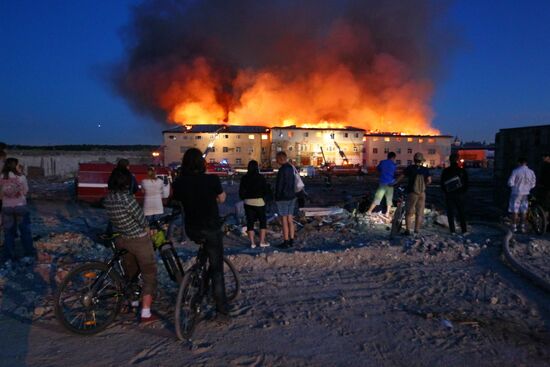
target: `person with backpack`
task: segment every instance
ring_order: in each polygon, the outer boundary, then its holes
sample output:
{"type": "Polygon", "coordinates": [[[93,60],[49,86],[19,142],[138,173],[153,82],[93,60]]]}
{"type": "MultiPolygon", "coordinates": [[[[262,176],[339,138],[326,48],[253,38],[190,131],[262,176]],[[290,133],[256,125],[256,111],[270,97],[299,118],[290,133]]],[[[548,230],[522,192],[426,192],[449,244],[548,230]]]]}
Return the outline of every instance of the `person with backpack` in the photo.
{"type": "Polygon", "coordinates": [[[280,166],[277,174],[275,192],[275,200],[282,224],[284,241],[279,247],[283,249],[293,247],[295,229],[293,220],[296,203],[296,192],[301,190],[297,190],[296,183],[295,169],[288,161],[286,153],[281,151],[276,154],[276,161],[280,166]]]}
{"type": "Polygon", "coordinates": [[[386,215],[390,214],[393,202],[393,196],[394,188],[392,185],[395,180],[394,176],[397,168],[396,159],[396,152],[389,152],[386,160],[383,160],[378,164],[377,169],[380,175],[378,188],[374,196],[374,200],[366,213],[371,214],[375,207],[381,204],[382,199],[385,197],[386,203],[386,215]]]}
{"type": "Polygon", "coordinates": [[[2,221],[4,232],[3,260],[6,267],[11,267],[12,263],[17,260],[15,254],[15,240],[18,228],[24,253],[21,262],[27,264],[33,263],[36,253],[34,248],[31,230],[30,211],[27,205],[27,201],[26,196],[29,190],[27,180],[23,173],[22,168],[16,158],[7,158],[3,166],[0,176],[0,197],[2,197],[2,221]]]}
{"type": "Polygon", "coordinates": [[[422,165],[425,160],[422,153],[418,152],[413,156],[414,164],[407,167],[401,176],[396,181],[394,185],[399,183],[405,176],[408,180],[406,191],[407,192],[406,211],[406,228],[405,235],[410,235],[413,221],[414,218],[414,234],[418,233],[422,225],[424,217],[424,212],[426,196],[426,188],[431,182],[431,175],[428,169],[422,165]]]}
{"type": "Polygon", "coordinates": [[[256,221],[259,221],[260,227],[260,247],[267,247],[270,245],[266,240],[267,225],[266,212],[266,204],[265,200],[270,194],[271,190],[264,177],[260,174],[259,169],[258,162],[252,159],[248,164],[248,170],[241,180],[239,190],[239,196],[244,202],[244,209],[247,222],[247,230],[250,241],[251,248],[256,248],[255,240],[254,225],[256,221]]]}
{"type": "Polygon", "coordinates": [[[450,166],[444,169],[441,176],[440,184],[445,196],[445,200],[446,204],[449,227],[451,233],[455,233],[455,211],[458,217],[463,235],[467,233],[467,224],[465,216],[464,203],[463,197],[468,188],[468,176],[466,170],[459,166],[459,155],[454,153],[449,156],[450,166]]]}

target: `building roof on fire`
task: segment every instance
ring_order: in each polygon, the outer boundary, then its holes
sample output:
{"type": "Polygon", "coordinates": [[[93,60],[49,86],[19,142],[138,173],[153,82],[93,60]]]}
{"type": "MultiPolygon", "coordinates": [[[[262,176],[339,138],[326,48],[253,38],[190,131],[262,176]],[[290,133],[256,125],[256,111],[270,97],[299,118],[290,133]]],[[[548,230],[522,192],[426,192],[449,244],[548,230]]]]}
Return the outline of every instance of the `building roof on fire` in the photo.
{"type": "Polygon", "coordinates": [[[274,126],[273,129],[302,130],[321,130],[348,131],[358,131],[363,132],[366,130],[358,128],[349,126],[342,128],[317,127],[301,127],[294,125],[290,125],[292,126],[274,126]]]}
{"type": "Polygon", "coordinates": [[[216,133],[219,129],[219,133],[264,133],[269,132],[270,128],[263,126],[246,126],[234,125],[212,124],[199,124],[195,125],[178,126],[164,131],[162,133],[216,133]]]}
{"type": "Polygon", "coordinates": [[[368,132],[364,135],[370,137],[409,137],[430,138],[450,138],[454,137],[450,135],[432,135],[424,134],[426,135],[418,134],[403,134],[399,133],[383,132],[368,132]]]}

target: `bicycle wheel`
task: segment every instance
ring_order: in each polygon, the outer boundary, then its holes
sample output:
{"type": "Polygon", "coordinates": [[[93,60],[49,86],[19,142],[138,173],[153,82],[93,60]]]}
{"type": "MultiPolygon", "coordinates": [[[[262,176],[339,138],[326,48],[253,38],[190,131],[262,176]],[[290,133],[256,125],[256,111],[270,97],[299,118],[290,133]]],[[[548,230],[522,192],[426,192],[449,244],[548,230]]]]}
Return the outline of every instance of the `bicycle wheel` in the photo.
{"type": "Polygon", "coordinates": [[[179,288],[175,308],[175,326],[177,337],[181,340],[190,339],[199,318],[202,299],[201,288],[199,273],[198,269],[192,268],[184,276],[179,288]]]}
{"type": "Polygon", "coordinates": [[[121,280],[115,271],[104,263],[94,262],[81,265],[71,271],[62,282],[56,294],[55,303],[55,312],[56,318],[65,329],[74,333],[85,335],[95,334],[103,330],[113,322],[120,310],[124,294],[121,280]]]}
{"type": "Polygon", "coordinates": [[[228,301],[232,301],[237,298],[240,292],[240,280],[237,272],[234,266],[230,260],[226,257],[223,258],[224,264],[224,280],[226,293],[226,297],[228,301]]]}
{"type": "Polygon", "coordinates": [[[529,210],[529,220],[536,234],[540,235],[544,234],[547,226],[547,222],[544,210],[540,205],[533,205],[529,210]]]}
{"type": "Polygon", "coordinates": [[[174,281],[180,284],[183,278],[184,271],[180,260],[172,244],[171,243],[167,243],[163,248],[160,253],[163,262],[168,273],[170,278],[174,281]]]}
{"type": "Polygon", "coordinates": [[[393,218],[392,217],[392,222],[390,234],[390,238],[392,238],[397,235],[400,231],[402,226],[403,215],[404,211],[403,205],[402,203],[398,203],[393,218]]]}

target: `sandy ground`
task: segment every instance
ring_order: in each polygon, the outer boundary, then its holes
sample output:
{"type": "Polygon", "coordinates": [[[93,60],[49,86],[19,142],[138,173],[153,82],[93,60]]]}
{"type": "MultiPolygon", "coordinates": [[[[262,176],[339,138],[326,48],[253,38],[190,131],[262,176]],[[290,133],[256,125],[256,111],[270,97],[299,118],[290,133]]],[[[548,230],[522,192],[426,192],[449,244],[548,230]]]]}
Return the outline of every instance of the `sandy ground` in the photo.
{"type": "MultiPolygon", "coordinates": [[[[435,366],[550,366],[550,296],[529,283],[503,264],[500,253],[502,232],[492,226],[474,225],[469,236],[450,236],[445,228],[431,225],[417,238],[402,237],[389,241],[385,224],[358,227],[341,218],[302,229],[298,235],[299,246],[292,251],[249,249],[245,239],[233,231],[227,235],[228,253],[240,272],[243,292],[232,306],[232,322],[224,327],[207,320],[199,323],[192,342],[176,341],[173,326],[173,311],[176,288],[159,266],[160,294],[155,305],[163,320],[149,327],[138,326],[133,315],[121,315],[109,329],[93,337],[81,337],[67,333],[57,323],[52,314],[52,293],[64,272],[79,262],[107,255],[92,239],[92,233],[106,223],[101,210],[67,200],[34,200],[33,228],[40,255],[38,263],[31,267],[21,267],[0,277],[1,302],[0,329],[0,366],[118,366],[122,365],[161,366],[195,365],[200,366],[435,366]],[[344,227],[335,224],[343,221],[344,227]]],[[[514,253],[542,273],[548,274],[549,237],[517,236],[514,253]]],[[[311,191],[325,192],[326,201],[343,202],[364,190],[364,182],[328,190],[319,185],[311,191]]],[[[196,248],[187,243],[178,249],[183,258],[191,256],[196,248]]],[[[223,210],[230,211],[231,203],[223,210]]]]}

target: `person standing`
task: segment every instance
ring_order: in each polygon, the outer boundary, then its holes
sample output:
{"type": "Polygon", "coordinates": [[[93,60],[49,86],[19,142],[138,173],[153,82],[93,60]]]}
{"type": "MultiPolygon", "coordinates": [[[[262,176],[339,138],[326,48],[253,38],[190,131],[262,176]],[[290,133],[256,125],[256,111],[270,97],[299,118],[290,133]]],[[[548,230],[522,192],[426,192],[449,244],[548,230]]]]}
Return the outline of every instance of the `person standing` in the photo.
{"type": "Polygon", "coordinates": [[[458,219],[460,223],[462,234],[467,233],[467,224],[465,216],[464,203],[464,195],[467,191],[469,182],[467,173],[465,169],[459,166],[459,158],[458,154],[452,154],[449,156],[450,166],[442,171],[440,182],[441,187],[445,195],[445,199],[449,226],[451,233],[455,233],[455,212],[458,216],[458,219]]]}
{"type": "Polygon", "coordinates": [[[110,179],[111,186],[108,194],[104,201],[104,205],[110,220],[116,231],[121,234],[116,240],[116,247],[129,251],[123,257],[123,264],[128,281],[136,281],[140,271],[143,279],[142,296],[141,323],[147,323],[159,319],[156,315],[151,312],[151,308],[157,284],[157,272],[156,261],[152,243],[149,235],[147,222],[144,215],[135,198],[129,191],[132,179],[122,170],[114,170],[110,179]]]}
{"type": "Polygon", "coordinates": [[[395,180],[396,162],[396,154],[393,152],[389,152],[386,160],[383,160],[378,164],[377,169],[380,175],[378,188],[374,196],[374,201],[366,212],[370,215],[376,206],[380,205],[383,197],[385,197],[387,209],[386,210],[386,216],[391,213],[394,189],[393,184],[395,180]]]}
{"type": "Polygon", "coordinates": [[[219,177],[215,175],[206,175],[206,164],[201,151],[195,148],[186,150],[182,160],[181,173],[176,179],[173,185],[173,197],[182,204],[185,215],[185,230],[187,235],[192,241],[204,243],[204,247],[210,263],[210,276],[212,280],[214,297],[217,313],[220,321],[226,320],[229,316],[225,289],[223,267],[223,235],[221,229],[221,222],[219,214],[218,203],[223,203],[226,198],[226,194],[223,190],[219,177]]]}
{"type": "Polygon", "coordinates": [[[154,166],[149,166],[147,172],[147,178],[143,179],[141,183],[141,188],[144,193],[144,201],[143,208],[144,214],[149,223],[164,213],[162,198],[164,190],[164,180],[157,177],[154,166]]]}
{"type": "Polygon", "coordinates": [[[254,225],[256,221],[259,221],[260,227],[260,247],[268,247],[269,243],[266,240],[267,219],[266,218],[266,204],[265,199],[270,193],[269,185],[259,171],[258,162],[252,159],[248,164],[248,170],[241,180],[239,190],[239,196],[244,202],[244,208],[247,221],[247,230],[250,241],[251,248],[256,248],[255,240],[254,225]]]}
{"type": "Polygon", "coordinates": [[[429,170],[421,164],[425,161],[422,153],[418,152],[413,156],[414,164],[407,167],[402,175],[396,180],[395,184],[399,183],[405,176],[408,180],[407,186],[406,215],[406,228],[405,235],[410,235],[414,218],[414,233],[418,233],[422,225],[424,217],[424,212],[426,196],[426,188],[431,182],[431,176],[429,170]]]}
{"type": "Polygon", "coordinates": [[[518,159],[518,166],[512,173],[508,180],[508,185],[511,189],[511,193],[510,197],[508,210],[512,215],[512,231],[517,232],[519,220],[520,215],[521,217],[521,231],[523,234],[526,230],[526,220],[529,203],[528,196],[530,192],[536,185],[536,177],[534,173],[527,165],[527,159],[523,157],[518,159]]]}
{"type": "Polygon", "coordinates": [[[33,244],[31,229],[30,213],[27,203],[26,196],[29,190],[26,178],[23,174],[21,166],[16,158],[7,158],[4,163],[0,176],[0,195],[2,198],[2,223],[4,231],[3,259],[6,267],[11,267],[12,263],[16,261],[15,250],[15,239],[17,235],[18,228],[23,249],[23,257],[21,261],[26,264],[33,263],[36,253],[33,244]]]}
{"type": "Polygon", "coordinates": [[[295,173],[294,168],[288,161],[286,153],[281,151],[276,154],[276,160],[280,167],[277,174],[275,193],[275,200],[278,212],[281,218],[284,242],[278,247],[283,248],[288,248],[293,247],[294,241],[295,229],[293,219],[296,203],[295,180],[295,173]]]}

